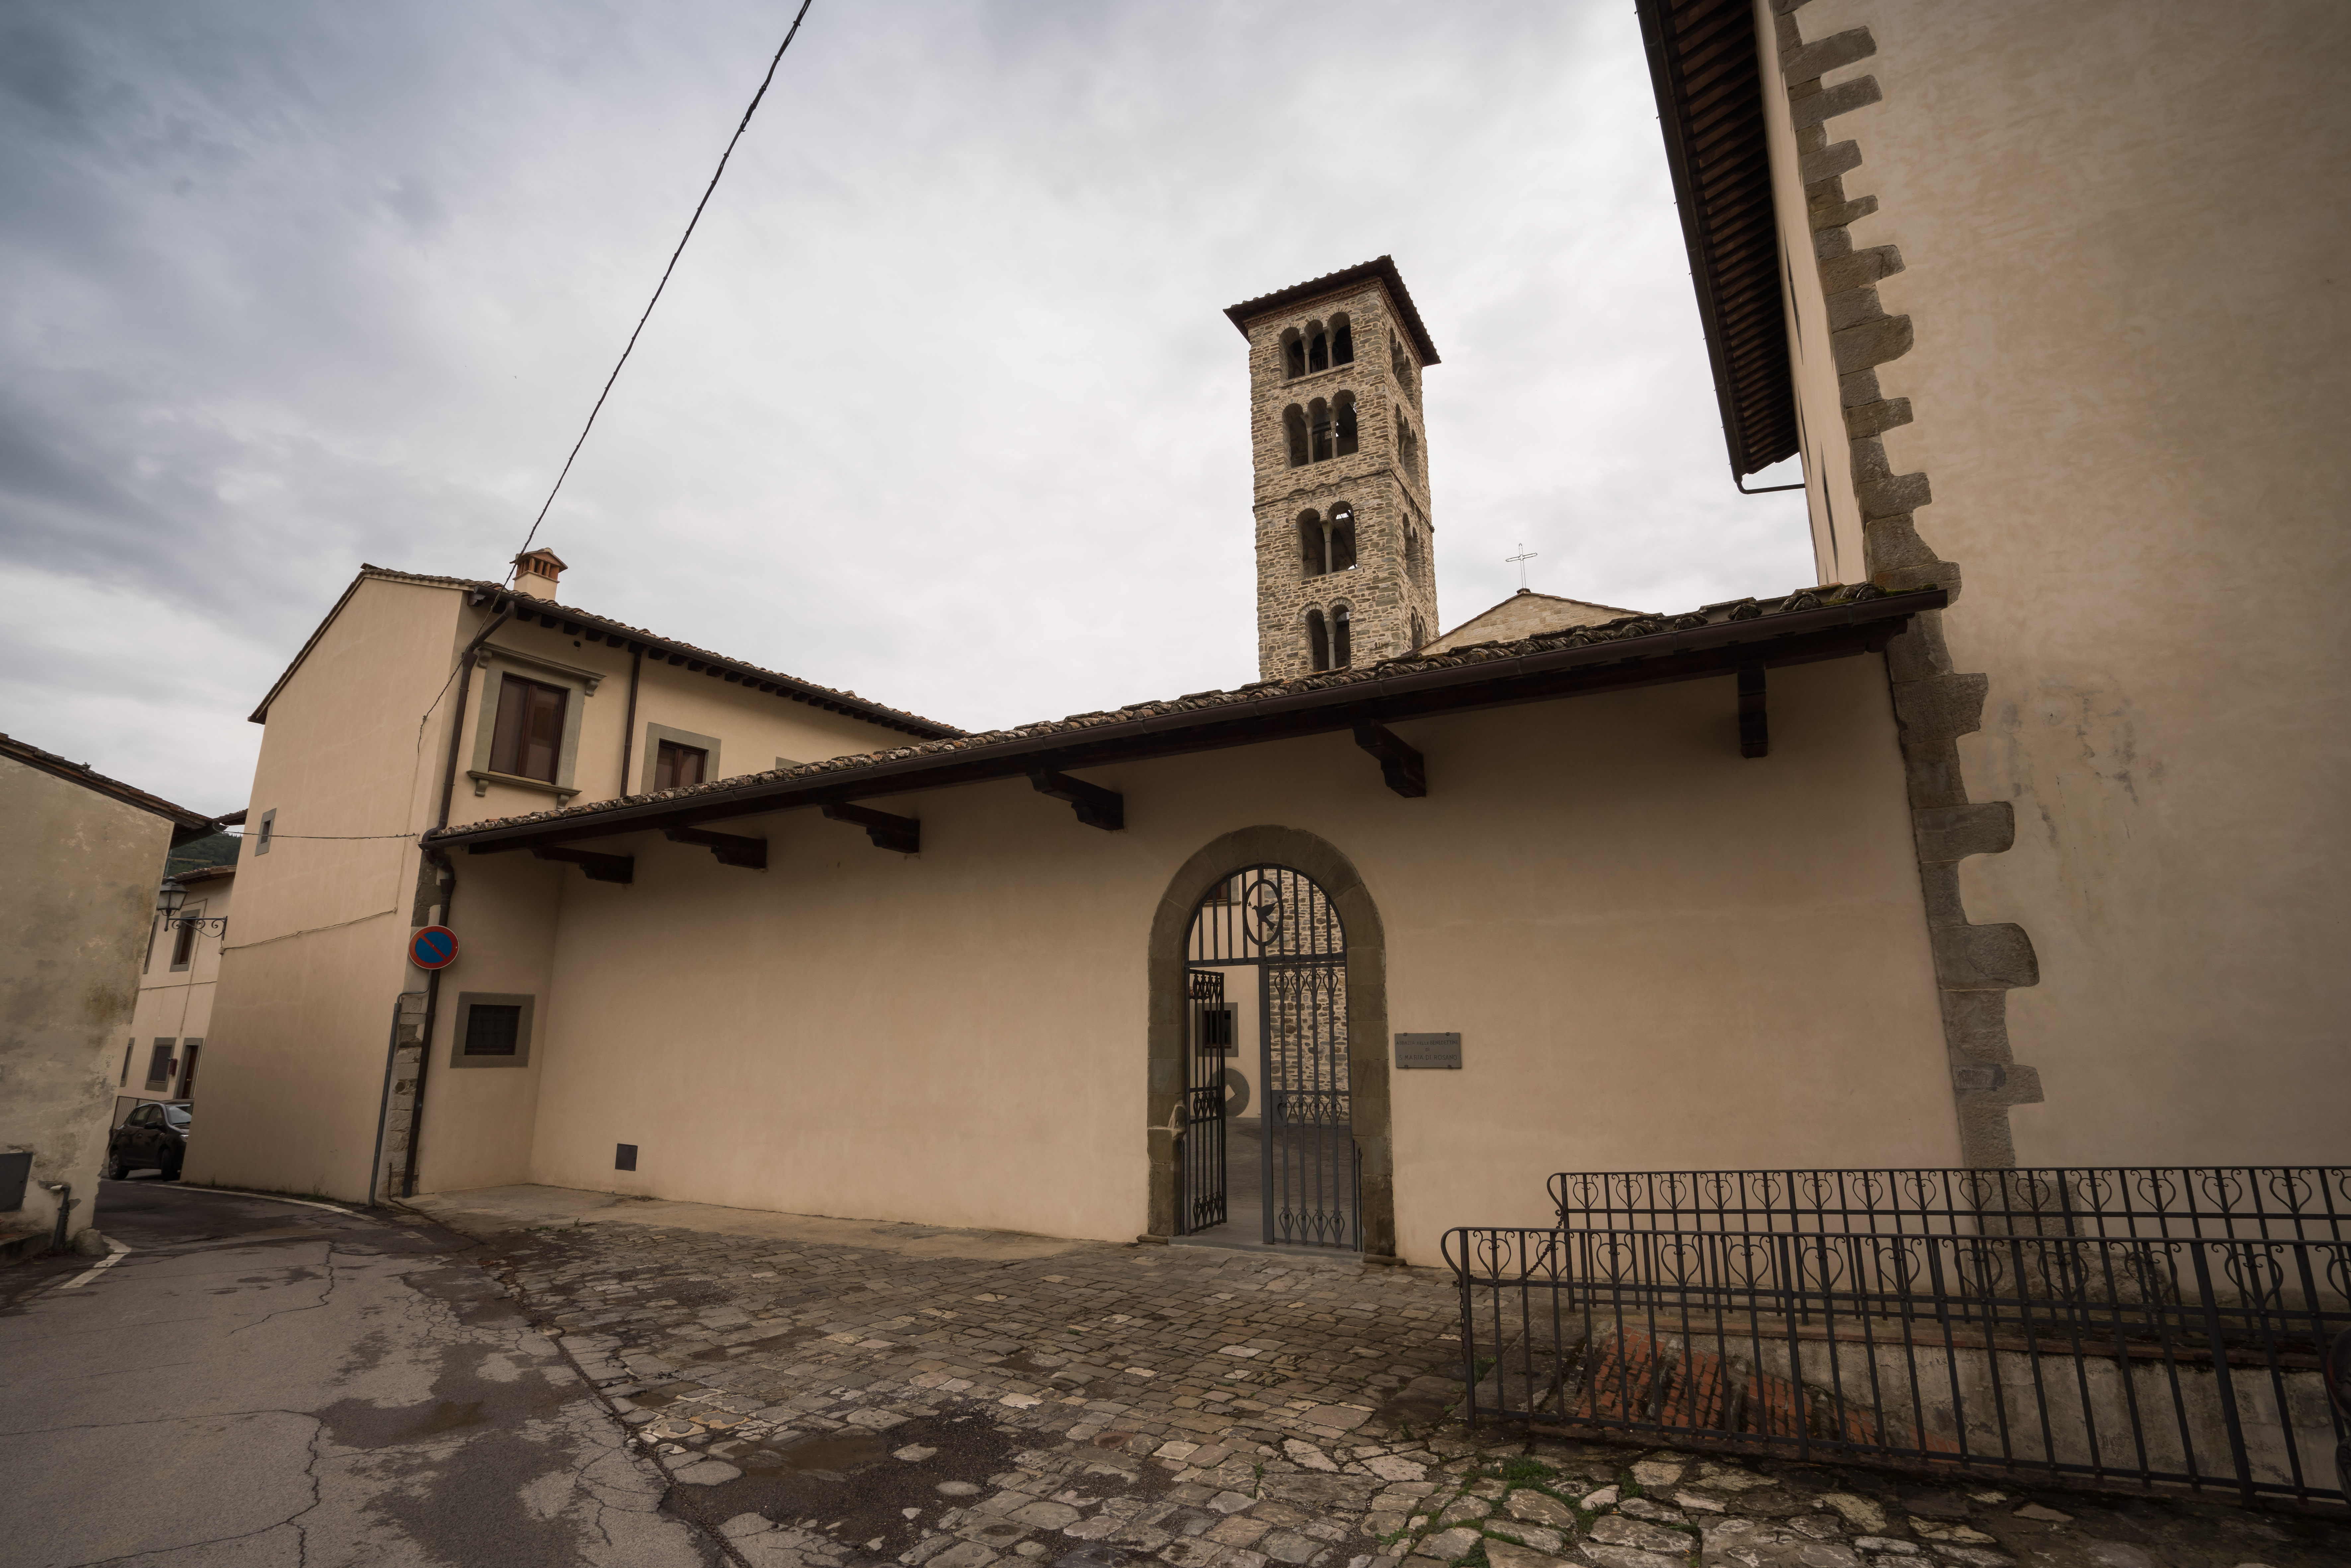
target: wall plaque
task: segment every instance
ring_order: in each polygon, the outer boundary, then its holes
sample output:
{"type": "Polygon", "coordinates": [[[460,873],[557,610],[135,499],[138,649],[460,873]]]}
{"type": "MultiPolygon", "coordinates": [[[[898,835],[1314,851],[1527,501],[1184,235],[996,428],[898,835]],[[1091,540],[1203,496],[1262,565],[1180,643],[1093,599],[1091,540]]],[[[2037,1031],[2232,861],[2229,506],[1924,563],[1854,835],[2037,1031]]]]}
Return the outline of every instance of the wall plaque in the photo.
{"type": "Polygon", "coordinates": [[[1457,1032],[1443,1033],[1399,1033],[1395,1035],[1395,1065],[1399,1070],[1420,1069],[1459,1070],[1462,1066],[1461,1035],[1457,1032]]]}

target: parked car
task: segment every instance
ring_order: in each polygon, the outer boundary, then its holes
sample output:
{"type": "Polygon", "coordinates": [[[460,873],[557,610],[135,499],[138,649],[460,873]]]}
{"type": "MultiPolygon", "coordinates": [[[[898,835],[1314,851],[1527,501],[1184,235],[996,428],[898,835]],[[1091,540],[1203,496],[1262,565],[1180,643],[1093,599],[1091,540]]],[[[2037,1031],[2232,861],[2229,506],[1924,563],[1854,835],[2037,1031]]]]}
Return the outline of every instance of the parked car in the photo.
{"type": "Polygon", "coordinates": [[[192,1103],[185,1101],[150,1102],[138,1107],[110,1136],[103,1175],[110,1179],[123,1179],[132,1169],[157,1168],[164,1180],[179,1179],[192,1121],[192,1103]]]}

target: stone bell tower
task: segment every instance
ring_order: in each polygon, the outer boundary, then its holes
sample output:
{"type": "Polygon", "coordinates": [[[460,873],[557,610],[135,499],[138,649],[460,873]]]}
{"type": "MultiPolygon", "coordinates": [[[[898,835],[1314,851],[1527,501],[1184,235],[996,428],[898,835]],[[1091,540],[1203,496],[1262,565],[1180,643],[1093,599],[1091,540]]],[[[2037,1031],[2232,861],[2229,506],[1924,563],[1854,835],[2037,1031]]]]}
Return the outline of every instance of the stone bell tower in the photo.
{"type": "Polygon", "coordinates": [[[1400,656],[1438,635],[1431,513],[1421,400],[1421,372],[1439,360],[1392,259],[1382,257],[1231,307],[1225,312],[1248,340],[1255,482],[1259,679],[1284,678],[1400,656]]]}

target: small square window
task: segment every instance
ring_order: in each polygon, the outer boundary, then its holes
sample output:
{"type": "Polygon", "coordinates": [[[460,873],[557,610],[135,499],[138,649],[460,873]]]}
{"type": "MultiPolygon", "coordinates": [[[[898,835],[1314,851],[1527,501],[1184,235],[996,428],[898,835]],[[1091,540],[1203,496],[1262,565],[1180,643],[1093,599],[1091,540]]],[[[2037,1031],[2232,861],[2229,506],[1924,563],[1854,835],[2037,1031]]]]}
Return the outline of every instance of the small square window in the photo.
{"type": "Polygon", "coordinates": [[[706,750],[667,740],[658,742],[653,787],[657,790],[691,787],[705,782],[706,750]]]}
{"type": "Polygon", "coordinates": [[[149,1092],[162,1092],[168,1088],[172,1075],[173,1040],[169,1039],[153,1040],[145,1087],[149,1092]]]}
{"type": "Polygon", "coordinates": [[[527,994],[460,992],[446,1048],[448,1063],[452,1068],[520,1069],[530,1066],[536,998],[527,994]]]}
{"type": "Polygon", "coordinates": [[[1219,1005],[1209,1004],[1199,1008],[1199,1037],[1196,1048],[1202,1052],[1230,1052],[1235,1047],[1235,1009],[1230,1004],[1219,1005]]]}
{"type": "Polygon", "coordinates": [[[569,691],[507,674],[500,684],[489,761],[490,771],[556,783],[569,691]]]}
{"type": "Polygon", "coordinates": [[[475,1003],[469,1010],[463,1051],[468,1056],[511,1057],[517,1053],[522,1009],[519,1005],[475,1003]]]}
{"type": "Polygon", "coordinates": [[[617,1144],[616,1148],[615,1170],[634,1172],[638,1167],[638,1145],[627,1144],[617,1144]]]}
{"type": "Polygon", "coordinates": [[[272,845],[276,808],[262,813],[259,822],[258,835],[254,852],[257,855],[269,853],[272,845]]]}

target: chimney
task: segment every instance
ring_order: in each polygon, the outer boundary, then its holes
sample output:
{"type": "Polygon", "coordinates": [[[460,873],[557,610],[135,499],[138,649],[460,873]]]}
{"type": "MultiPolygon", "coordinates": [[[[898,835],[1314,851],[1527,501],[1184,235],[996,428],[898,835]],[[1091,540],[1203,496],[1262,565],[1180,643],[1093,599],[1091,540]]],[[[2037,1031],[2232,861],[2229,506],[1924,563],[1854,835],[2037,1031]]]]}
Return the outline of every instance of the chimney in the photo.
{"type": "Polygon", "coordinates": [[[550,601],[556,598],[556,585],[566,564],[549,549],[542,548],[514,557],[515,570],[513,587],[517,593],[550,601]]]}

